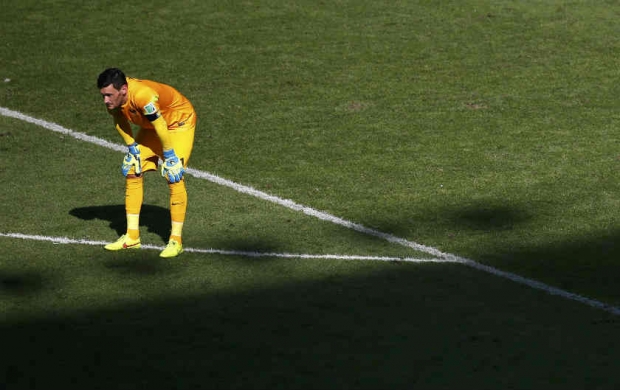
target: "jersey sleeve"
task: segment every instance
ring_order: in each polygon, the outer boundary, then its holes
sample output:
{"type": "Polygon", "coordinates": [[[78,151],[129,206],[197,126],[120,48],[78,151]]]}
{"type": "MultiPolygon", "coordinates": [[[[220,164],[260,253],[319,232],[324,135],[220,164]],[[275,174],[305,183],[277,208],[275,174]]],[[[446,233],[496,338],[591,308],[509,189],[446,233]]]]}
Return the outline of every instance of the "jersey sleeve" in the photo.
{"type": "Polygon", "coordinates": [[[140,110],[141,114],[147,118],[151,123],[161,116],[161,111],[159,105],[159,97],[158,93],[154,90],[146,86],[140,86],[134,97],[134,105],[140,110]]]}
{"type": "Polygon", "coordinates": [[[172,149],[172,145],[168,131],[168,124],[162,115],[159,103],[159,96],[156,91],[148,87],[142,87],[135,96],[135,100],[134,103],[140,111],[143,116],[152,124],[162,144],[163,150],[167,150],[172,149]]]}

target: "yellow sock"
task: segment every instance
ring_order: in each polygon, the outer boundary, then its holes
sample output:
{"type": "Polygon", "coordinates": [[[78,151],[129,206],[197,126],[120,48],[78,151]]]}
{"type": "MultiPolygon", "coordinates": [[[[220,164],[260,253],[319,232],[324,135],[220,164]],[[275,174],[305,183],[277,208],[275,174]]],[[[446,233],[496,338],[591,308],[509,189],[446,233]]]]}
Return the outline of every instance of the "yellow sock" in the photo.
{"type": "Polygon", "coordinates": [[[143,176],[139,177],[126,179],[125,192],[125,205],[127,221],[127,235],[132,239],[137,239],[140,237],[139,226],[139,217],[141,208],[143,201],[143,176]]]}
{"type": "Polygon", "coordinates": [[[170,191],[170,204],[171,226],[172,230],[171,231],[170,239],[173,239],[182,244],[182,231],[187,209],[187,193],[184,178],[180,182],[168,184],[170,191]]]}

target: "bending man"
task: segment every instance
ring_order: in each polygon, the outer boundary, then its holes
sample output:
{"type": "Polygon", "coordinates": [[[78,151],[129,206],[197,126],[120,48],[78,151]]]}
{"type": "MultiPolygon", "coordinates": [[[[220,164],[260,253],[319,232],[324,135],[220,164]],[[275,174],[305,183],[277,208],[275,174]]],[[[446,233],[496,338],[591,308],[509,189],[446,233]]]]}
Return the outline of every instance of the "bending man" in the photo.
{"type": "Polygon", "coordinates": [[[105,249],[113,251],[140,248],[139,216],[143,200],[143,173],[158,170],[158,161],[162,159],[161,174],[167,180],[170,193],[171,232],[167,246],[160,254],[161,258],[175,257],[183,252],[182,241],[182,232],[187,206],[187,192],[183,176],[192,150],[197,117],[190,101],[174,88],[168,85],[148,80],[144,80],[128,77],[118,68],[110,68],[103,71],[98,77],[97,84],[109,113],[113,116],[115,127],[128,147],[128,152],[123,159],[121,170],[126,179],[125,186],[125,204],[127,224],[127,232],[116,241],[105,246],[105,249]],[[140,128],[134,138],[132,124],[140,128]]]}

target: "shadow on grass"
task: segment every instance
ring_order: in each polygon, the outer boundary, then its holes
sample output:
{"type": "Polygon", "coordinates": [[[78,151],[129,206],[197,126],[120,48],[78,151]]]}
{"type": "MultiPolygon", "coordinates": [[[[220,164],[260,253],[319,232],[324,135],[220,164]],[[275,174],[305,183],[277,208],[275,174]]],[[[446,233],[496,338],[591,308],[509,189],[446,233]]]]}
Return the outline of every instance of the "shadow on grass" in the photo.
{"type": "Polygon", "coordinates": [[[132,253],[110,253],[109,257],[104,264],[105,268],[120,275],[128,275],[133,277],[138,276],[147,277],[159,274],[164,274],[168,272],[170,268],[168,263],[159,257],[158,251],[139,250],[132,253]]]}
{"type": "Polygon", "coordinates": [[[616,306],[620,305],[620,291],[617,287],[617,281],[620,276],[619,260],[620,256],[620,230],[599,230],[584,233],[580,236],[570,237],[542,237],[530,234],[522,225],[531,222],[532,212],[524,206],[488,204],[483,202],[466,204],[461,207],[443,208],[427,214],[418,219],[399,216],[400,220],[395,220],[377,223],[379,230],[406,237],[414,234],[415,225],[422,226],[425,231],[422,235],[430,235],[447,244],[441,250],[458,254],[458,255],[539,281],[554,287],[603,301],[616,306]],[[460,240],[451,240],[458,235],[460,240]],[[451,247],[450,241],[454,241],[455,246],[451,247]],[[521,230],[514,233],[509,230],[521,230]],[[464,238],[474,237],[469,241],[464,238]]]}
{"type": "Polygon", "coordinates": [[[30,271],[26,272],[4,272],[0,273],[0,293],[3,293],[17,296],[37,293],[43,290],[45,286],[45,280],[39,273],[30,271]]]}
{"type": "MultiPolygon", "coordinates": [[[[618,388],[617,363],[620,356],[620,322],[611,315],[460,266],[435,264],[422,266],[370,267],[368,274],[350,275],[240,291],[207,290],[198,294],[103,309],[88,309],[68,315],[49,314],[44,318],[0,323],[0,341],[3,349],[0,382],[8,389],[188,389],[203,388],[226,389],[320,389],[491,388],[618,388]]],[[[198,256],[187,256],[184,261],[205,262],[198,256]]],[[[208,287],[210,272],[201,280],[208,287]]]]}
{"type": "Polygon", "coordinates": [[[465,205],[464,207],[453,210],[447,210],[443,212],[443,217],[449,220],[451,224],[466,229],[487,231],[492,230],[511,230],[514,226],[526,222],[531,218],[526,209],[518,207],[513,207],[506,205],[497,205],[481,203],[465,205]]]}
{"type": "Polygon", "coordinates": [[[400,210],[394,210],[384,215],[395,215],[395,219],[387,219],[369,222],[372,226],[380,231],[389,232],[397,236],[407,236],[420,227],[427,231],[433,229],[442,231],[449,235],[459,231],[474,232],[493,232],[510,230],[531,220],[531,214],[526,206],[488,203],[480,201],[449,207],[419,211],[415,214],[408,214],[400,210]]]}
{"type": "MultiPolygon", "coordinates": [[[[108,205],[104,206],[92,206],[72,209],[69,214],[83,220],[90,220],[97,219],[111,222],[109,225],[119,236],[126,233],[126,214],[124,205],[108,205]]],[[[148,231],[158,235],[162,238],[162,242],[167,242],[169,237],[171,225],[169,209],[157,206],[153,206],[145,204],[142,207],[140,215],[140,226],[146,227],[148,231]]]]}
{"type": "Polygon", "coordinates": [[[615,305],[620,305],[620,291],[617,287],[617,281],[620,276],[620,269],[618,261],[620,257],[620,229],[596,230],[567,238],[563,236],[558,238],[527,235],[523,229],[519,235],[504,236],[500,234],[505,230],[520,229],[519,225],[531,221],[531,212],[526,207],[492,206],[478,204],[455,210],[444,210],[443,214],[452,228],[467,232],[490,233],[481,237],[473,255],[475,260],[540,281],[552,286],[600,300],[615,305]],[[515,240],[514,236],[523,238],[515,240]]]}
{"type": "Polygon", "coordinates": [[[258,235],[253,237],[234,238],[214,240],[214,246],[221,248],[233,248],[237,251],[254,253],[252,252],[263,253],[277,252],[278,247],[267,239],[258,237],[258,235]]]}
{"type": "Polygon", "coordinates": [[[620,307],[620,290],[617,285],[620,277],[620,230],[613,231],[594,231],[581,236],[555,242],[542,244],[522,242],[508,246],[495,245],[492,251],[480,252],[479,259],[484,262],[496,264],[502,269],[511,270],[516,270],[523,276],[533,278],[566,290],[602,300],[620,307]]]}

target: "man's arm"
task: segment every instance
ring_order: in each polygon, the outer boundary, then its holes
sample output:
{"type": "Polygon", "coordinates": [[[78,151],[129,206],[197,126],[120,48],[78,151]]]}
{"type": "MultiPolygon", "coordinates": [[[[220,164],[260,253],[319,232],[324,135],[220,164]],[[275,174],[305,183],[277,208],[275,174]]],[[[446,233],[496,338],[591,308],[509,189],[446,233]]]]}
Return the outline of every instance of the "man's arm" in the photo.
{"type": "Polygon", "coordinates": [[[182,161],[176,156],[169,133],[167,123],[163,117],[157,104],[158,98],[156,95],[148,104],[143,107],[143,113],[153,126],[161,142],[163,151],[163,163],[161,167],[161,175],[167,179],[169,183],[176,183],[181,181],[185,170],[182,161]]]}
{"type": "Polygon", "coordinates": [[[170,138],[167,124],[165,120],[161,115],[155,119],[151,121],[152,124],[162,144],[163,151],[168,150],[173,148],[170,138]]]}
{"type": "Polygon", "coordinates": [[[134,174],[139,176],[142,173],[140,153],[138,146],[133,136],[133,130],[128,120],[123,115],[116,111],[113,115],[116,129],[123,139],[128,148],[128,152],[123,159],[121,170],[122,174],[127,177],[133,167],[134,170],[134,174]]]}
{"type": "Polygon", "coordinates": [[[126,145],[131,145],[135,143],[135,140],[133,136],[133,131],[131,126],[129,122],[123,115],[119,113],[115,113],[114,116],[115,127],[116,129],[123,139],[126,145]]]}
{"type": "Polygon", "coordinates": [[[175,183],[180,182],[185,171],[183,164],[176,155],[174,151],[170,136],[168,131],[167,124],[163,117],[159,116],[151,121],[162,144],[163,154],[163,159],[164,161],[161,168],[161,174],[171,183],[175,183]]]}

